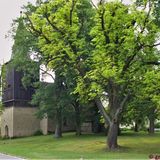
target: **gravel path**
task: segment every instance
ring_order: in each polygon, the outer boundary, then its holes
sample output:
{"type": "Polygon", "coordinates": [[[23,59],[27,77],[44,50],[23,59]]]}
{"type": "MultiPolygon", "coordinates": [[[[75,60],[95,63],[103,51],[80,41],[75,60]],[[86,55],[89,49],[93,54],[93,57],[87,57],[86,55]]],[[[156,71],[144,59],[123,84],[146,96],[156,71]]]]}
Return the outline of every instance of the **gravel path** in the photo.
{"type": "Polygon", "coordinates": [[[0,160],[26,160],[21,158],[20,158],[8,155],[7,155],[0,153],[0,160]]]}

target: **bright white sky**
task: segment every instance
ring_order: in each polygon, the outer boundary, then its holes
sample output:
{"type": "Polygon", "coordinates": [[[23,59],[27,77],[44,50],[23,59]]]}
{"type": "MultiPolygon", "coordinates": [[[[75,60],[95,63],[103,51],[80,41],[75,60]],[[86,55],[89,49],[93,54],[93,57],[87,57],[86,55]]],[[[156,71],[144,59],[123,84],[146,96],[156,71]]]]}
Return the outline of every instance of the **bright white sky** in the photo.
{"type": "MultiPolygon", "coordinates": [[[[7,35],[9,30],[11,29],[12,20],[19,16],[20,16],[21,7],[29,1],[30,2],[34,2],[37,0],[0,0],[0,64],[9,60],[11,55],[11,49],[13,42],[12,43],[11,38],[5,38],[5,35],[7,35]]],[[[129,3],[130,0],[124,0],[125,3],[129,3]]],[[[94,0],[92,1],[96,1],[98,0],[94,0]]]]}
{"type": "Polygon", "coordinates": [[[0,0],[0,63],[1,63],[5,62],[9,60],[11,55],[11,49],[12,43],[11,38],[5,38],[5,35],[7,35],[9,30],[11,29],[12,20],[19,16],[20,14],[21,7],[29,1],[31,2],[35,2],[35,0],[0,0]]]}

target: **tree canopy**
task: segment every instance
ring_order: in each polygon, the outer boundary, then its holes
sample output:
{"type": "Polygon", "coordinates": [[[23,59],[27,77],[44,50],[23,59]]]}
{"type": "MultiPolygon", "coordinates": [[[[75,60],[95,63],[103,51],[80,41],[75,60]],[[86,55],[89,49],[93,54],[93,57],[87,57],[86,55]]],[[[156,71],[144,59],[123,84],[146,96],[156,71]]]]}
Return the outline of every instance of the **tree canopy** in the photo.
{"type": "MultiPolygon", "coordinates": [[[[103,117],[106,124],[109,128],[107,144],[110,150],[118,148],[117,138],[118,132],[118,127],[121,122],[121,114],[128,101],[134,101],[136,96],[139,98],[135,105],[141,100],[145,101],[149,98],[154,104],[159,105],[159,64],[159,51],[157,47],[159,44],[159,24],[155,19],[159,12],[152,12],[156,5],[150,1],[140,2],[136,4],[126,5],[121,2],[116,1],[110,2],[100,1],[96,6],[88,0],[48,0],[50,1],[40,2],[36,7],[30,4],[25,7],[23,22],[27,32],[23,33],[27,37],[31,36],[31,38],[27,38],[23,41],[27,44],[23,51],[28,55],[30,49],[35,49],[39,64],[43,64],[55,72],[57,77],[63,77],[61,84],[69,96],[72,104],[79,110],[82,102],[88,103],[92,102],[96,105],[103,117]],[[103,102],[108,100],[108,106],[106,107],[103,102]],[[142,88],[140,91],[138,87],[142,88]]],[[[58,104],[64,99],[61,95],[57,96],[58,104]]],[[[19,47],[19,41],[15,41],[15,45],[19,47]]],[[[22,50],[20,49],[18,50],[13,47],[14,52],[22,50]]],[[[15,37],[17,40],[22,38],[15,37]]]]}

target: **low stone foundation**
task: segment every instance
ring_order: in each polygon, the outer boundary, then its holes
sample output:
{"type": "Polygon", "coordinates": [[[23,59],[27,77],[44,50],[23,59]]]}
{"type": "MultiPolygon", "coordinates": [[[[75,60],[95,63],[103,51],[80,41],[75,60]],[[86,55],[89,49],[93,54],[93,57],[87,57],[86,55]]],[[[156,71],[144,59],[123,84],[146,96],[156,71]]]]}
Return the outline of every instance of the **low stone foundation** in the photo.
{"type": "MultiPolygon", "coordinates": [[[[16,137],[22,137],[34,135],[37,131],[42,131],[43,134],[47,136],[48,132],[54,132],[55,130],[55,123],[54,119],[44,118],[41,120],[36,117],[36,115],[35,115],[38,110],[38,108],[34,107],[22,107],[24,106],[19,107],[15,107],[11,106],[13,107],[5,107],[5,108],[1,116],[1,137],[7,137],[11,138],[16,137]]],[[[67,121],[63,126],[62,130],[65,131],[71,131],[75,130],[75,127],[73,123],[67,121]]]]}
{"type": "Polygon", "coordinates": [[[36,118],[35,113],[37,112],[37,108],[29,107],[6,107],[3,112],[1,116],[1,136],[4,137],[11,137],[9,138],[16,137],[20,137],[33,135],[36,131],[40,130],[40,120],[36,118]]]}

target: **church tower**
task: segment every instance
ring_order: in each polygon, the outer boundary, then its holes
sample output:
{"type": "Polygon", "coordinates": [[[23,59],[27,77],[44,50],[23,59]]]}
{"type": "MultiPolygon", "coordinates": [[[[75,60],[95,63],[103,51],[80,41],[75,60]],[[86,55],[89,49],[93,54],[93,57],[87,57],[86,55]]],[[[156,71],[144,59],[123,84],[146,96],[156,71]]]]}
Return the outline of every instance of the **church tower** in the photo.
{"type": "Polygon", "coordinates": [[[36,131],[40,130],[40,120],[36,118],[35,114],[37,111],[37,107],[30,104],[31,99],[34,92],[34,91],[33,87],[30,87],[24,88],[21,80],[23,76],[23,73],[15,70],[14,68],[10,68],[10,62],[5,64],[4,64],[3,68],[5,68],[5,76],[2,83],[3,83],[2,88],[2,95],[3,111],[1,117],[1,136],[4,137],[8,137],[12,138],[13,137],[17,137],[33,135],[36,131]]]}
{"type": "MultiPolygon", "coordinates": [[[[23,18],[21,17],[20,16],[19,20],[16,34],[14,44],[12,48],[12,54],[11,61],[3,65],[2,70],[3,74],[2,83],[2,95],[3,111],[1,117],[1,136],[4,137],[17,137],[33,135],[36,131],[40,130],[40,121],[35,115],[38,109],[36,106],[32,106],[30,103],[32,96],[34,92],[34,88],[30,86],[26,88],[22,85],[22,80],[23,74],[24,72],[16,70],[11,63],[16,55],[21,54],[25,55],[26,52],[28,52],[27,43],[28,39],[27,38],[27,32],[25,32],[25,28],[23,22],[23,18]]],[[[38,74],[39,70],[36,70],[38,72],[34,74],[38,74]]],[[[28,58],[26,53],[26,58],[28,58]]]]}

